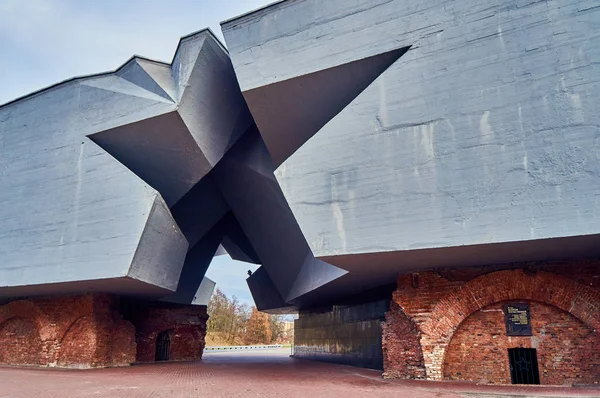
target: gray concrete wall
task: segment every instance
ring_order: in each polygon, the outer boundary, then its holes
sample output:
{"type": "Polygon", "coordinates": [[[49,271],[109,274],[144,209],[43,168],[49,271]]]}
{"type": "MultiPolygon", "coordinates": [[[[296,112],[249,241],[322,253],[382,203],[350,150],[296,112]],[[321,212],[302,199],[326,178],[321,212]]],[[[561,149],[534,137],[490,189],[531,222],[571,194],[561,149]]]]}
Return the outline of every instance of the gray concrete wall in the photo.
{"type": "Polygon", "coordinates": [[[141,119],[149,114],[166,112],[174,108],[174,104],[123,80],[109,75],[65,84],[34,96],[0,108],[0,279],[2,287],[119,277],[127,275],[140,239],[158,193],[105,152],[86,136],[92,132],[141,119]]]}
{"type": "Polygon", "coordinates": [[[182,38],[171,64],[134,57],[115,71],[72,79],[28,96],[0,106],[0,297],[9,296],[99,291],[160,297],[177,292],[167,297],[174,302],[179,296],[187,304],[195,300],[206,301],[215,283],[202,283],[204,274],[223,236],[223,231],[213,231],[215,223],[229,211],[220,193],[209,178],[198,184],[253,122],[237,83],[227,52],[209,30],[203,30],[182,38]],[[188,248],[194,250],[187,260],[188,248]]]}
{"type": "Polygon", "coordinates": [[[223,31],[242,90],[246,92],[398,48],[413,47],[279,167],[275,174],[300,226],[316,257],[544,239],[600,233],[600,70],[600,48],[595,44],[600,38],[600,1],[536,1],[526,0],[444,1],[372,0],[367,2],[291,0],[223,24],[223,31]]]}

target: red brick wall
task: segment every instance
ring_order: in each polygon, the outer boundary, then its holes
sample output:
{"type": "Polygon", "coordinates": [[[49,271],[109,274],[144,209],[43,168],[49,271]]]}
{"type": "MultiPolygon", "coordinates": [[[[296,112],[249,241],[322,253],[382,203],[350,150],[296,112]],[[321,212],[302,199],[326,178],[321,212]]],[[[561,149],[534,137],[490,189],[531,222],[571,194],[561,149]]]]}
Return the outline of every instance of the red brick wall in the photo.
{"type": "Polygon", "coordinates": [[[25,365],[87,368],[91,367],[126,366],[136,361],[154,361],[156,337],[159,332],[170,330],[171,343],[170,360],[196,360],[201,358],[205,342],[206,324],[208,317],[205,306],[188,306],[128,299],[122,302],[118,297],[105,294],[91,294],[56,297],[47,297],[13,301],[0,307],[0,363],[25,365]],[[135,324],[123,318],[123,312],[135,324]]]}
{"type": "Polygon", "coordinates": [[[397,304],[392,302],[390,312],[386,313],[386,321],[382,326],[382,343],[384,363],[384,378],[397,378],[420,379],[425,378],[425,371],[423,357],[420,342],[420,331],[414,321],[407,316],[397,304]]]}
{"type": "Polygon", "coordinates": [[[36,325],[30,320],[23,319],[18,317],[14,317],[5,321],[0,327],[0,357],[0,363],[20,365],[26,364],[35,365],[41,365],[42,360],[40,356],[42,349],[42,343],[36,325]]]}
{"type": "Polygon", "coordinates": [[[57,325],[51,323],[47,316],[31,301],[19,300],[0,306],[0,339],[3,343],[0,363],[30,365],[45,365],[54,361],[57,339],[57,325]],[[34,354],[23,346],[40,347],[34,354]]]}
{"type": "Polygon", "coordinates": [[[458,380],[473,380],[481,382],[507,384],[511,383],[508,353],[508,348],[536,348],[541,384],[572,384],[576,383],[589,384],[597,382],[600,374],[600,336],[575,317],[555,307],[535,302],[530,302],[530,312],[533,336],[506,336],[504,318],[504,303],[500,302],[486,307],[470,315],[457,329],[447,349],[443,367],[444,378],[458,380]]]}
{"type": "Polygon", "coordinates": [[[134,324],[136,332],[137,351],[136,362],[150,362],[155,360],[156,346],[156,340],[159,333],[169,331],[170,342],[169,361],[197,360],[201,359],[205,345],[206,325],[208,318],[206,306],[181,305],[168,303],[136,301],[123,302],[122,310],[128,320],[134,324]]]}
{"type": "MultiPolygon", "coordinates": [[[[467,268],[434,272],[423,272],[416,275],[401,275],[398,279],[398,288],[393,295],[393,303],[383,326],[384,374],[389,377],[414,378],[424,373],[426,378],[438,380],[446,376],[471,378],[459,370],[453,370],[453,358],[465,354],[456,348],[469,349],[469,339],[459,333],[470,314],[475,320],[482,316],[487,307],[508,300],[523,300],[543,303],[552,310],[556,320],[547,320],[562,332],[558,339],[575,342],[573,347],[584,346],[598,337],[594,330],[600,329],[600,262],[587,261],[576,263],[544,264],[529,264],[525,266],[467,268]],[[423,357],[423,365],[413,359],[418,349],[414,346],[417,338],[423,357]],[[445,361],[447,349],[451,343],[453,352],[445,361]],[[568,313],[569,323],[563,319],[563,313],[568,313]],[[405,318],[409,319],[415,326],[414,331],[405,318]],[[449,366],[451,370],[447,374],[442,369],[449,366]],[[579,326],[575,328],[570,322],[577,321],[579,326]],[[464,347],[459,341],[464,338],[464,347]]],[[[572,362],[570,370],[564,366],[557,368],[558,360],[540,362],[541,382],[547,384],[559,384],[600,379],[597,354],[586,356],[572,353],[562,346],[550,344],[545,351],[558,358],[566,353],[572,356],[564,363],[572,362]],[[572,369],[581,369],[580,374],[573,374],[572,369]]],[[[491,347],[489,353],[506,352],[507,346],[499,343],[502,339],[482,332],[484,326],[480,323],[481,329],[470,329],[471,334],[491,347]]],[[[510,372],[501,377],[490,377],[490,382],[510,381],[510,372]]],[[[538,333],[545,333],[549,325],[539,325],[538,333]]],[[[485,358],[475,363],[483,364],[485,358]]],[[[500,319],[504,329],[504,320],[500,319]]],[[[497,327],[494,333],[500,333],[497,327]]]]}
{"type": "Polygon", "coordinates": [[[0,339],[2,350],[0,356],[0,363],[45,366],[74,367],[94,367],[128,365],[135,360],[135,346],[133,326],[123,320],[115,308],[118,300],[108,295],[88,295],[39,298],[13,301],[0,307],[0,339]]]}
{"type": "Polygon", "coordinates": [[[96,363],[97,337],[97,333],[96,326],[93,314],[89,314],[80,318],[73,323],[60,341],[60,349],[58,355],[57,365],[61,367],[88,367],[92,366],[96,363]]]}
{"type": "Polygon", "coordinates": [[[135,362],[137,350],[135,336],[135,328],[130,322],[120,319],[118,321],[113,323],[113,328],[111,334],[111,340],[108,352],[110,360],[109,366],[125,366],[135,362]]]}
{"type": "Polygon", "coordinates": [[[170,360],[196,360],[201,359],[205,343],[205,328],[193,325],[175,327],[171,336],[171,343],[170,360]]]}

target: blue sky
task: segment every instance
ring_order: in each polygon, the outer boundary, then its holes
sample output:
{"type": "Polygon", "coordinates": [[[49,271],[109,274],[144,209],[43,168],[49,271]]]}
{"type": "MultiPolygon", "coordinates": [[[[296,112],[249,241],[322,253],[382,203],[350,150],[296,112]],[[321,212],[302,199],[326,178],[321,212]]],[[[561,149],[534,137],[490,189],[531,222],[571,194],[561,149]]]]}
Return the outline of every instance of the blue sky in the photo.
{"type": "Polygon", "coordinates": [[[254,305],[249,289],[246,283],[247,273],[248,269],[254,271],[259,267],[256,265],[233,260],[227,255],[222,255],[214,258],[207,272],[207,276],[211,279],[216,282],[217,286],[229,296],[236,296],[242,302],[254,305]]]}
{"type": "MultiPolygon", "coordinates": [[[[0,0],[0,104],[74,76],[97,73],[115,69],[135,54],[159,60],[170,62],[180,37],[209,26],[223,42],[219,22],[269,4],[272,0],[39,0],[0,0]]],[[[254,265],[233,261],[227,255],[214,258],[207,275],[229,295],[236,295],[241,301],[253,303],[245,281],[247,269],[257,269],[254,265]]]]}
{"type": "Polygon", "coordinates": [[[30,92],[77,75],[96,73],[114,69],[126,61],[134,54],[171,62],[179,37],[209,26],[222,39],[219,22],[271,3],[271,0],[0,0],[0,100],[0,104],[30,92]]]}

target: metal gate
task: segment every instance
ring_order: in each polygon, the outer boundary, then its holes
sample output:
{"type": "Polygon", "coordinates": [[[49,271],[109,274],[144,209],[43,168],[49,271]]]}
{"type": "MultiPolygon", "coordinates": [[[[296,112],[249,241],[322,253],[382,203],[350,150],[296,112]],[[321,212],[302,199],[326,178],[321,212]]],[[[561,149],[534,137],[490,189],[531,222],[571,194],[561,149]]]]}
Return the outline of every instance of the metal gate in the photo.
{"type": "Polygon", "coordinates": [[[524,348],[513,348],[508,350],[512,384],[540,384],[539,373],[536,349],[524,348]]]}
{"type": "Polygon", "coordinates": [[[155,361],[165,361],[169,360],[170,338],[168,330],[163,332],[159,333],[157,337],[156,342],[155,361]]]}

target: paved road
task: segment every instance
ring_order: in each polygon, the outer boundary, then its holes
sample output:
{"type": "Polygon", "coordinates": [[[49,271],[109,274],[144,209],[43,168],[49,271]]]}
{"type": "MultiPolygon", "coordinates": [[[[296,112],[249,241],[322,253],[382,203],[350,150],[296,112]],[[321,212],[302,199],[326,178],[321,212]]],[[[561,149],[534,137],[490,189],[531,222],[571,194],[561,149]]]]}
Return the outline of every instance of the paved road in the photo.
{"type": "Polygon", "coordinates": [[[68,397],[150,397],[154,398],[203,397],[283,397],[287,398],[304,397],[326,397],[330,398],[375,397],[431,398],[436,397],[531,397],[600,396],[600,389],[531,387],[527,388],[477,386],[463,383],[381,380],[379,372],[362,369],[289,358],[289,349],[279,349],[247,352],[224,352],[206,353],[204,359],[198,362],[149,364],[116,369],[80,370],[67,370],[0,367],[0,398],[68,397]]]}

